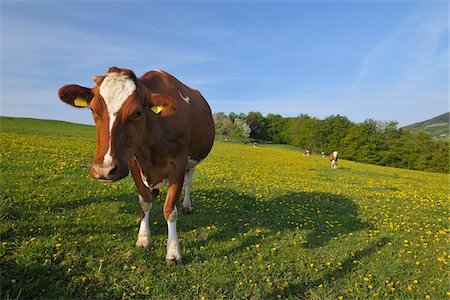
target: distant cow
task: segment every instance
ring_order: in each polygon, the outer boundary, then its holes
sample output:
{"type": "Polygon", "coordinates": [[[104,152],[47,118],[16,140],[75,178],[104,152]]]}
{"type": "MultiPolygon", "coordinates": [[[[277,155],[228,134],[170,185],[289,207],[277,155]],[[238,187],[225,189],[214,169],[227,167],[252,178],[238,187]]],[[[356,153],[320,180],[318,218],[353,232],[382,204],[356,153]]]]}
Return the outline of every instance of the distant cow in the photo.
{"type": "Polygon", "coordinates": [[[309,149],[305,149],[304,154],[304,156],[310,156],[310,152],[309,149]]]}
{"type": "Polygon", "coordinates": [[[339,151],[333,151],[333,152],[329,154],[331,155],[329,156],[331,163],[331,167],[334,168],[332,169],[337,168],[338,152],[339,151]]]}
{"type": "Polygon", "coordinates": [[[185,192],[183,207],[187,214],[191,211],[190,191],[195,168],[209,153],[213,145],[215,130],[210,108],[206,101],[199,92],[188,87],[166,72],[160,71],[151,71],[139,78],[130,70],[112,67],[105,76],[93,76],[96,87],[90,88],[74,85],[68,85],[61,88],[58,93],[61,100],[73,106],[90,108],[97,128],[97,148],[92,162],[91,175],[100,182],[114,182],[127,176],[130,170],[137,188],[139,201],[142,212],[142,218],[136,246],[149,248],[150,242],[149,215],[153,199],[163,184],[168,182],[169,187],[163,210],[168,227],[168,236],[166,260],[170,263],[181,262],[181,258],[176,228],[177,212],[176,204],[179,199],[184,182],[185,192]]]}

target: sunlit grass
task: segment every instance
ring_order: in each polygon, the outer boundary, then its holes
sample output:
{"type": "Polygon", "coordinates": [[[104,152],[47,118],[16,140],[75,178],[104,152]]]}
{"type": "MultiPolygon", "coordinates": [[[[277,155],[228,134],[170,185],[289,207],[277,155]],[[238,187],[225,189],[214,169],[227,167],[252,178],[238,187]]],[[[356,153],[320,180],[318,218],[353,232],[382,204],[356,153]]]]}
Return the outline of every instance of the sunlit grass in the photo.
{"type": "Polygon", "coordinates": [[[183,265],[169,266],[164,263],[167,230],[162,213],[162,200],[158,197],[151,214],[152,251],[134,248],[139,221],[139,211],[135,189],[131,177],[112,185],[100,184],[89,178],[88,166],[95,147],[95,132],[93,128],[65,124],[55,130],[50,123],[40,126],[2,121],[1,170],[2,174],[0,212],[1,298],[148,298],[155,299],[175,297],[179,299],[253,298],[362,299],[368,298],[441,299],[448,297],[449,262],[448,243],[449,175],[411,171],[340,161],[338,169],[331,170],[328,159],[317,156],[305,157],[294,149],[263,146],[254,147],[238,144],[216,143],[208,159],[198,167],[192,192],[194,212],[191,216],[180,215],[178,225],[183,265]]]}

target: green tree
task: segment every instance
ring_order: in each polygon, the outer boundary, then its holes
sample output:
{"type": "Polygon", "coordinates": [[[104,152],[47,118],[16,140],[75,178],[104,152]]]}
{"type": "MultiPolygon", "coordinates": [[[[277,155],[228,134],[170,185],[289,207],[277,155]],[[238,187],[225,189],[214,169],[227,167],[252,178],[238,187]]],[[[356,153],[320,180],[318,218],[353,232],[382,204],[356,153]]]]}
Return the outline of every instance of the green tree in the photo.
{"type": "Polygon", "coordinates": [[[304,114],[298,117],[296,122],[298,126],[297,126],[297,131],[294,136],[294,145],[303,148],[307,148],[315,153],[317,145],[317,130],[320,124],[320,120],[317,119],[304,114]]]}
{"type": "Polygon", "coordinates": [[[270,114],[266,116],[267,120],[267,136],[268,140],[273,142],[276,143],[285,144],[289,142],[284,133],[285,131],[286,126],[288,122],[288,119],[284,118],[280,115],[276,114],[270,114]]]}
{"type": "Polygon", "coordinates": [[[267,120],[261,113],[257,112],[249,112],[246,118],[246,121],[249,126],[251,130],[250,136],[252,139],[263,140],[267,140],[267,130],[268,124],[267,120]]]}
{"type": "Polygon", "coordinates": [[[321,121],[317,129],[316,133],[316,137],[317,147],[326,152],[329,153],[335,150],[338,150],[342,148],[342,141],[354,124],[346,117],[338,115],[333,115],[328,117],[321,121]]]}
{"type": "Polygon", "coordinates": [[[382,135],[378,130],[376,121],[369,119],[362,123],[354,125],[348,132],[348,133],[342,141],[341,157],[361,162],[375,164],[380,164],[386,146],[382,135]]]}
{"type": "Polygon", "coordinates": [[[226,116],[223,112],[213,113],[214,124],[215,122],[216,133],[219,134],[219,139],[222,140],[222,137],[230,134],[232,127],[233,124],[230,118],[226,116]]]}
{"type": "Polygon", "coordinates": [[[438,140],[433,142],[433,146],[431,149],[431,159],[429,164],[427,168],[428,171],[437,172],[444,172],[448,173],[450,171],[449,168],[450,161],[449,160],[449,140],[438,140]]]}

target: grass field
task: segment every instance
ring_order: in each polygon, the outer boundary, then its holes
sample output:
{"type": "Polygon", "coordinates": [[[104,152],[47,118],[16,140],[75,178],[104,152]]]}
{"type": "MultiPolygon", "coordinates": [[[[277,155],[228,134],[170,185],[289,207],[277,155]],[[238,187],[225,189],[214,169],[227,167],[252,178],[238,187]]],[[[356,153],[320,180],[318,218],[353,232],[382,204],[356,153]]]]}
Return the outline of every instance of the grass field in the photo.
{"type": "Polygon", "coordinates": [[[1,184],[0,221],[1,298],[102,298],[199,299],[361,299],[372,298],[411,299],[449,299],[449,175],[413,171],[368,165],[341,160],[337,170],[331,170],[328,160],[317,156],[305,157],[295,149],[261,145],[257,147],[217,142],[206,162],[198,167],[192,191],[194,212],[191,216],[179,215],[178,230],[184,263],[180,265],[166,265],[164,261],[167,230],[162,213],[162,198],[157,198],[151,213],[151,230],[153,250],[135,249],[140,215],[135,188],[130,177],[113,184],[100,184],[89,177],[88,166],[95,148],[95,131],[93,127],[57,122],[1,118],[1,184]]]}

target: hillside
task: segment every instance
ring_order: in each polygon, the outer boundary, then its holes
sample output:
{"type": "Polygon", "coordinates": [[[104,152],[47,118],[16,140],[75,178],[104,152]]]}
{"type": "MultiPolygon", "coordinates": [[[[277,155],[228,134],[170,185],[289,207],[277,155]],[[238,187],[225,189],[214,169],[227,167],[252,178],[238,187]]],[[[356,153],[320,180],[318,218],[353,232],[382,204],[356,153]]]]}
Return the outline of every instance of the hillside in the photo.
{"type": "Polygon", "coordinates": [[[404,127],[402,128],[417,129],[423,130],[433,137],[438,138],[444,138],[449,137],[450,125],[450,112],[445,113],[425,121],[419,122],[404,127]]]}
{"type": "Polygon", "coordinates": [[[166,187],[154,202],[150,215],[151,251],[135,247],[140,219],[137,193],[131,176],[112,184],[103,184],[91,179],[88,169],[95,147],[95,132],[93,127],[48,121],[14,119],[2,120],[0,152],[1,188],[0,209],[0,299],[34,298],[53,299],[59,298],[144,299],[333,299],[445,299],[448,295],[448,250],[449,232],[447,224],[449,201],[447,185],[450,175],[384,167],[339,160],[338,169],[331,169],[329,160],[318,155],[306,157],[297,149],[259,145],[255,147],[230,142],[216,142],[208,158],[198,167],[191,193],[194,210],[191,215],[179,214],[177,228],[184,265],[165,265],[167,226],[162,212],[166,187]]]}

